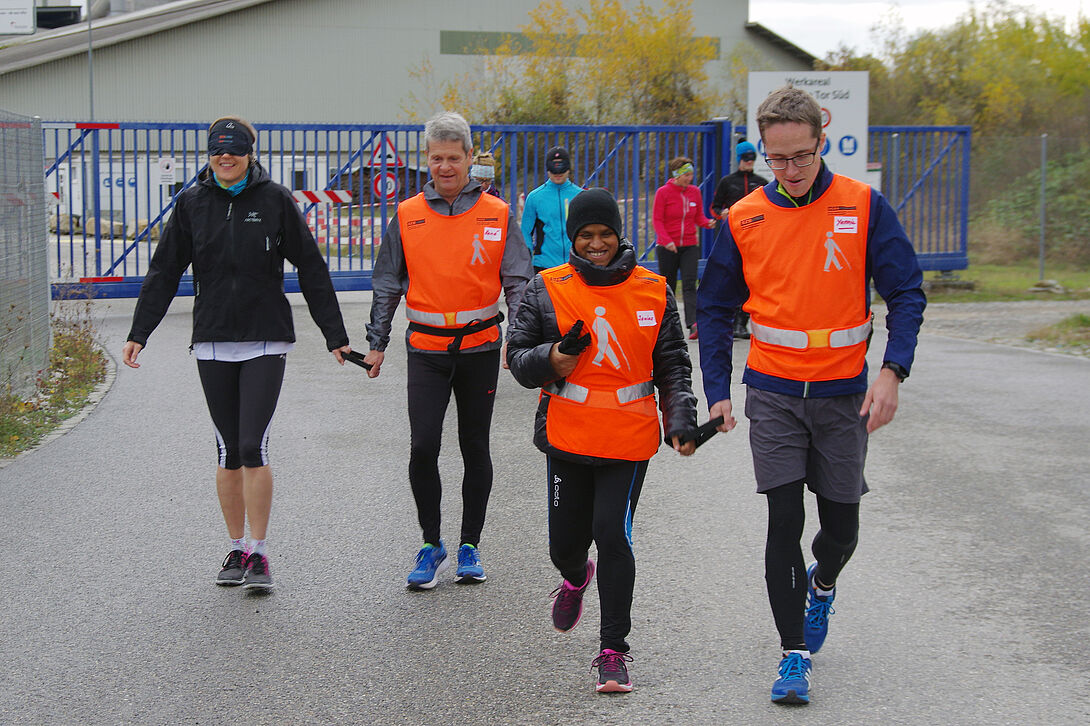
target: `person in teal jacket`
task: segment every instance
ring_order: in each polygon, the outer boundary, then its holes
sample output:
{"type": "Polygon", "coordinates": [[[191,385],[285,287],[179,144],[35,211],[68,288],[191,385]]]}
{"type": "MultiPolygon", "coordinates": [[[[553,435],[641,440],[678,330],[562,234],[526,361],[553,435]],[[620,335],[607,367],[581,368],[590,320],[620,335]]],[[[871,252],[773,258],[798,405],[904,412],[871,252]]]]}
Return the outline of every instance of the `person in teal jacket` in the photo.
{"type": "Polygon", "coordinates": [[[546,169],[550,179],[529,193],[526,198],[521,220],[521,227],[524,238],[532,254],[535,273],[568,262],[571,245],[566,232],[567,209],[570,202],[583,189],[570,181],[571,169],[570,155],[564,147],[553,147],[546,154],[546,169]]]}

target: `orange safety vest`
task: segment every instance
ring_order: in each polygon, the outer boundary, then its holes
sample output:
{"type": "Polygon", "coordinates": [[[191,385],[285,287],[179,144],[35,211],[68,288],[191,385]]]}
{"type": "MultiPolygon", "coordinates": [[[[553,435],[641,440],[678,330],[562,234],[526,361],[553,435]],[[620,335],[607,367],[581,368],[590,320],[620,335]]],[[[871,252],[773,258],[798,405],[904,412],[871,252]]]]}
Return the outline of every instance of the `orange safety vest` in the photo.
{"type": "MultiPolygon", "coordinates": [[[[397,215],[409,282],[406,298],[406,315],[410,322],[433,328],[450,329],[451,335],[412,331],[409,344],[420,350],[448,350],[459,329],[498,317],[501,288],[500,270],[507,234],[509,206],[492,195],[482,193],[475,205],[462,214],[449,216],[433,211],[421,193],[399,204],[397,215]]],[[[457,348],[471,348],[498,340],[500,327],[496,323],[485,330],[465,335],[457,348]]]]}
{"type": "Polygon", "coordinates": [[[593,339],[570,376],[544,386],[541,396],[549,396],[546,423],[547,440],[554,448],[578,455],[634,461],[648,460],[657,450],[661,439],[652,378],[652,357],[666,304],[665,278],[638,266],[625,282],[612,286],[594,286],[586,284],[572,266],[567,263],[541,273],[561,331],[567,331],[578,320],[584,320],[584,332],[590,332],[593,339]]]}
{"type": "Polygon", "coordinates": [[[772,204],[762,190],[748,196],[729,209],[729,225],[742,259],[744,276],[751,295],[742,308],[750,314],[751,343],[747,366],[758,372],[798,381],[823,381],[853,378],[862,372],[871,325],[866,292],[866,255],[871,189],[865,184],[837,174],[827,191],[816,201],[801,207],[784,208],[772,204]]]}

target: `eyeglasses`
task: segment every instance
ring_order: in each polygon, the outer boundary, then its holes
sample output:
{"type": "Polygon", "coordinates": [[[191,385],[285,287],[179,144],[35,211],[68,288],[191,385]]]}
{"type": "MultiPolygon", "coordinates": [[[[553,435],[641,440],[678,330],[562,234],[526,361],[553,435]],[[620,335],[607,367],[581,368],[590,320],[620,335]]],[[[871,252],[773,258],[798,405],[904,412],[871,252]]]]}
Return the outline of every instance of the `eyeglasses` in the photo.
{"type": "Polygon", "coordinates": [[[813,164],[817,154],[817,149],[813,152],[802,154],[787,158],[779,159],[771,159],[766,156],[765,160],[770,169],[777,170],[783,170],[787,168],[789,162],[793,162],[797,168],[804,168],[813,164]]]}

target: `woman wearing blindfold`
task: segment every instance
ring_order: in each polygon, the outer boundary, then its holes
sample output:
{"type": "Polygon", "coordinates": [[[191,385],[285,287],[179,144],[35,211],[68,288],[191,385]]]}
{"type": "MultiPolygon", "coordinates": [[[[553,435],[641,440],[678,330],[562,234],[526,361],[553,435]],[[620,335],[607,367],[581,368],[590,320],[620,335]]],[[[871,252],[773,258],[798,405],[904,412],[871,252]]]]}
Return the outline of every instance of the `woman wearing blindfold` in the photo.
{"type": "Polygon", "coordinates": [[[192,186],[179,193],[152,259],[134,312],[132,328],[123,349],[123,363],[139,369],[138,356],[169,307],[185,269],[192,266],[194,292],[192,350],[214,427],[218,451],[216,487],[231,544],[215,583],[264,590],[273,587],[265,543],[271,507],[273,481],[267,450],[270,425],[284,376],[286,357],[295,340],[291,309],[283,290],[283,268],[285,259],[297,267],[299,283],[311,315],[321,329],[328,348],[340,364],[351,348],[326,264],[289,190],[272,180],[254,156],[255,129],[239,117],[223,117],[210,125],[208,139],[209,163],[192,186]],[[250,541],[246,542],[246,521],[250,527],[250,541]]]}

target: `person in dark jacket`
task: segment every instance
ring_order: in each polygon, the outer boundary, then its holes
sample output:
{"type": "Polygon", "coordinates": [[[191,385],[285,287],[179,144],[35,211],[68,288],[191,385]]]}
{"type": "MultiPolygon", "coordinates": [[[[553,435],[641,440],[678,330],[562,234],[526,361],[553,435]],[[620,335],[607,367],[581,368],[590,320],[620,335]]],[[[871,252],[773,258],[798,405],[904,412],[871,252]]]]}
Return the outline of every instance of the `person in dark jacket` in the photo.
{"type": "Polygon", "coordinates": [[[650,458],[662,442],[654,393],[658,388],[666,441],[684,456],[694,453],[694,442],[681,443],[681,435],[696,426],[696,399],[691,388],[691,365],[674,297],[662,277],[638,265],[632,245],[621,236],[622,224],[617,202],[605,189],[589,189],[576,195],[570,205],[566,231],[573,244],[568,263],[538,274],[529,284],[510,331],[507,354],[510,369],[518,382],[528,388],[542,387],[535,423],[534,442],[546,455],[550,557],[564,579],[554,593],[552,616],[554,628],[565,633],[581,619],[583,595],[597,569],[587,553],[593,540],[599,553],[598,584],[601,605],[600,652],[591,665],[598,668],[598,692],[628,692],[633,688],[626,664],[632,660],[626,638],[630,630],[635,567],[632,545],[632,521],[650,458]]]}
{"type": "Polygon", "coordinates": [[[123,363],[132,368],[140,368],[137,358],[174,299],[182,273],[192,264],[194,291],[192,349],[214,426],[218,452],[216,487],[231,544],[216,580],[217,585],[242,585],[246,588],[270,589],[272,580],[266,552],[266,537],[271,508],[273,480],[267,452],[269,429],[283,379],[287,352],[292,349],[295,337],[290,305],[283,291],[283,266],[285,258],[297,267],[299,283],[310,312],[337,361],[343,365],[343,354],[351,350],[327,266],[289,190],[273,182],[254,157],[255,129],[239,117],[223,117],[210,125],[208,143],[209,163],[196,184],[180,194],[151,261],[135,308],[131,330],[123,349],[123,363]],[[250,541],[246,541],[246,520],[250,527],[250,541]]]}
{"type": "MultiPolygon", "coordinates": [[[[753,173],[756,157],[756,147],[748,141],[740,141],[736,147],[737,169],[733,173],[722,178],[716,188],[711,206],[714,216],[721,220],[725,220],[729,209],[737,202],[755,190],[769,183],[764,177],[753,173]]],[[[750,335],[748,331],[749,314],[740,308],[736,314],[734,326],[734,338],[748,339],[750,335]]]]}

